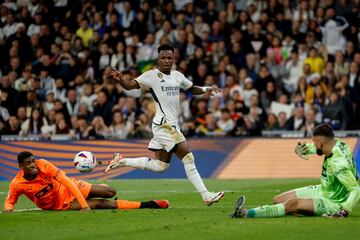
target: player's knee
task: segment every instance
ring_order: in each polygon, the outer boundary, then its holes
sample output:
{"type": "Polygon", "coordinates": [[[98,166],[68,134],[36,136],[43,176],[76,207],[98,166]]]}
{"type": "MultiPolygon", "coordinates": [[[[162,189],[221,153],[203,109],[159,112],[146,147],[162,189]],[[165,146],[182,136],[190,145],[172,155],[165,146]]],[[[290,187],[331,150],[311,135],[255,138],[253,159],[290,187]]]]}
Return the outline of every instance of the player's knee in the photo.
{"type": "Polygon", "coordinates": [[[282,199],[281,195],[278,195],[274,197],[273,200],[274,204],[278,204],[283,202],[282,199]]]}
{"type": "Polygon", "coordinates": [[[169,166],[169,164],[161,161],[160,160],[158,161],[159,167],[156,171],[157,172],[164,172],[168,170],[169,166]]]}
{"type": "Polygon", "coordinates": [[[299,203],[298,199],[290,199],[288,200],[284,203],[284,204],[286,212],[289,213],[296,212],[298,209],[299,203]]]}
{"type": "Polygon", "coordinates": [[[117,192],[116,189],[115,189],[111,187],[107,187],[105,191],[104,190],[104,194],[105,196],[103,197],[110,198],[111,198],[115,196],[117,192]]]}
{"type": "Polygon", "coordinates": [[[273,199],[274,204],[284,203],[286,201],[286,197],[284,197],[284,194],[278,194],[280,195],[276,195],[273,199]]]}
{"type": "Polygon", "coordinates": [[[189,153],[182,158],[183,165],[184,164],[193,164],[195,159],[193,153],[189,152],[191,153],[189,153]]]}

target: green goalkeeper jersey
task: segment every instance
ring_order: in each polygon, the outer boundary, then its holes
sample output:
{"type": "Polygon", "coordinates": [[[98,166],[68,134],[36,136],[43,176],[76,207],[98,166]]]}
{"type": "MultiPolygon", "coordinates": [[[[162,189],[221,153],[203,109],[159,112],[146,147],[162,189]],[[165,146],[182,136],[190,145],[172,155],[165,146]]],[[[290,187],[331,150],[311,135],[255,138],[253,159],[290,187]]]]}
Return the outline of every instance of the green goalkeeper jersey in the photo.
{"type": "MultiPolygon", "coordinates": [[[[336,143],[332,150],[332,152],[330,156],[324,158],[321,175],[320,184],[320,189],[322,196],[332,201],[337,203],[341,203],[343,207],[350,211],[356,205],[360,198],[360,187],[357,181],[357,172],[355,164],[350,147],[340,139],[335,139],[336,143]]],[[[316,154],[316,147],[312,144],[307,144],[308,148],[307,154],[316,154]]]]}

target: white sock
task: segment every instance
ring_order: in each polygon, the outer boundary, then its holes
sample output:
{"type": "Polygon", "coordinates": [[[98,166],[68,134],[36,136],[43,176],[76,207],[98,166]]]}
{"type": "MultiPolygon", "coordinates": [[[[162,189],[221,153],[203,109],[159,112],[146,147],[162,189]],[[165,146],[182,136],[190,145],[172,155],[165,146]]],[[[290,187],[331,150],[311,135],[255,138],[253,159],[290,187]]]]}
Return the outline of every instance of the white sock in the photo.
{"type": "Polygon", "coordinates": [[[195,188],[201,195],[204,200],[207,198],[209,193],[201,178],[200,174],[199,174],[195,165],[193,153],[189,153],[182,159],[183,165],[184,163],[184,168],[188,179],[192,184],[195,188]]]}
{"type": "Polygon", "coordinates": [[[169,164],[156,159],[153,159],[145,157],[141,157],[137,158],[123,158],[125,164],[123,165],[130,167],[136,168],[144,170],[148,170],[156,172],[162,172],[167,170],[169,166],[169,164]]]}

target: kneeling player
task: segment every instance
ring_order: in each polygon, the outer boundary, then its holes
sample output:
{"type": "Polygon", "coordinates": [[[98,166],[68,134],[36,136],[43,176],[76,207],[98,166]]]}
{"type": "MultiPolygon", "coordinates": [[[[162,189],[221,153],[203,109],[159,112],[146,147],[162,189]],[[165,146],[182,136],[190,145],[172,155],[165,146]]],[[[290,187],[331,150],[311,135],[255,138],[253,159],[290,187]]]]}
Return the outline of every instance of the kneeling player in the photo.
{"type": "Polygon", "coordinates": [[[247,210],[244,208],[245,202],[245,197],[241,196],[236,203],[235,210],[231,216],[235,218],[242,217],[252,218],[279,217],[292,214],[313,215],[331,217],[347,217],[360,199],[360,187],[357,181],[357,173],[351,150],[349,146],[341,140],[334,138],[334,134],[332,128],[327,124],[322,124],[314,128],[313,135],[313,144],[298,143],[295,151],[301,158],[308,159],[306,155],[311,154],[325,155],[321,174],[320,185],[310,186],[289,191],[279,195],[274,198],[275,205],[268,205],[247,210]]]}
{"type": "Polygon", "coordinates": [[[32,153],[28,152],[22,152],[17,156],[20,170],[11,182],[9,189],[9,193],[5,201],[4,208],[4,212],[12,212],[19,196],[23,194],[36,204],[40,208],[44,210],[82,210],[84,211],[92,209],[127,209],[150,208],[168,208],[169,204],[167,200],[154,200],[146,202],[141,202],[121,200],[91,199],[94,198],[110,198],[116,196],[116,190],[104,184],[97,185],[67,177],[64,172],[51,163],[43,159],[36,160],[32,153]]]}

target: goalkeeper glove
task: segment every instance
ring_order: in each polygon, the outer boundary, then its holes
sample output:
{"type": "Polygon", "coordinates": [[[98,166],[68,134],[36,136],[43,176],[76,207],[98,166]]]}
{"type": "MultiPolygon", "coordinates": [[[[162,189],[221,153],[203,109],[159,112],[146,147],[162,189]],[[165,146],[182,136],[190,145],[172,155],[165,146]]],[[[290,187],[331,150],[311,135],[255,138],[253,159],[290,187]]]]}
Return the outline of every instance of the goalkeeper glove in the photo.
{"type": "Polygon", "coordinates": [[[342,209],[338,212],[333,214],[323,214],[323,217],[332,218],[344,218],[348,217],[349,213],[346,209],[342,209]]]}
{"type": "Polygon", "coordinates": [[[295,152],[297,155],[305,160],[308,160],[309,159],[306,155],[307,150],[308,152],[308,146],[307,148],[306,143],[301,143],[299,139],[298,142],[295,148],[295,152]]]}

